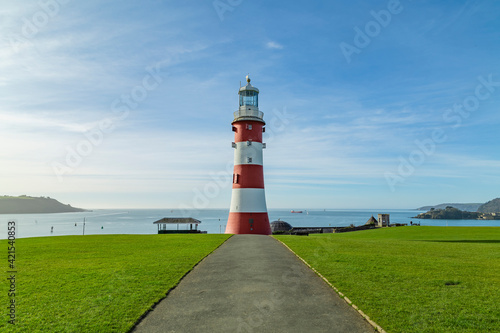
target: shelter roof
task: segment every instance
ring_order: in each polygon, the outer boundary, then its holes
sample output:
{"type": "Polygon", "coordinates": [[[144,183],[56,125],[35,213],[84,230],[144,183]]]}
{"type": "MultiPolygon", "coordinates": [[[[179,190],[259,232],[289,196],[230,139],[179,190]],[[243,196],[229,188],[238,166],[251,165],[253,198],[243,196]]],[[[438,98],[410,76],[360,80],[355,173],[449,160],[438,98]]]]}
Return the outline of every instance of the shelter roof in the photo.
{"type": "Polygon", "coordinates": [[[378,222],[373,216],[373,214],[370,219],[365,223],[366,225],[373,224],[378,224],[378,222]]]}
{"type": "Polygon", "coordinates": [[[183,218],[177,217],[179,218],[163,218],[157,221],[153,222],[153,224],[199,224],[202,222],[198,220],[193,218],[183,218]]]}

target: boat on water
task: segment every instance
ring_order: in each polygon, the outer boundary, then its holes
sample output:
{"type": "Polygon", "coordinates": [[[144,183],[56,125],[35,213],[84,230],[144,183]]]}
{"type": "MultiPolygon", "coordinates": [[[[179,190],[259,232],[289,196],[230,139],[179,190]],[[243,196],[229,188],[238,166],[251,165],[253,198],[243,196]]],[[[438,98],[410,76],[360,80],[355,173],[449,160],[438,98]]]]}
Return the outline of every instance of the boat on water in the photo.
{"type": "Polygon", "coordinates": [[[291,213],[303,213],[303,211],[299,211],[291,210],[291,213]]]}

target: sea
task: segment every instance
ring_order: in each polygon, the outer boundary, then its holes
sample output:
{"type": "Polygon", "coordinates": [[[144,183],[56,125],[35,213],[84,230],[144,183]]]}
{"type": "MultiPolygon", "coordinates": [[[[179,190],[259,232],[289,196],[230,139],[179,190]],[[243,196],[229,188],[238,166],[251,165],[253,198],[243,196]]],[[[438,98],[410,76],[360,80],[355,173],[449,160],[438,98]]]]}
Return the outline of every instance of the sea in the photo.
{"type": "MultiPolygon", "coordinates": [[[[229,211],[224,209],[179,210],[173,209],[97,209],[86,212],[49,214],[0,214],[0,239],[7,239],[8,222],[14,221],[16,225],[16,238],[41,237],[72,235],[134,234],[157,234],[157,226],[152,223],[164,217],[190,217],[200,220],[199,230],[203,230],[210,234],[219,233],[224,233],[229,211]]],[[[289,210],[281,209],[269,209],[268,213],[271,222],[279,219],[287,222],[296,227],[336,227],[353,225],[357,226],[365,224],[372,215],[377,219],[377,214],[390,214],[390,223],[416,223],[424,226],[500,226],[500,220],[487,221],[483,220],[423,220],[413,218],[423,211],[411,210],[393,210],[371,209],[348,210],[340,209],[316,209],[304,210],[300,213],[293,213],[289,210]]],[[[180,225],[180,229],[190,227],[180,225]]]]}

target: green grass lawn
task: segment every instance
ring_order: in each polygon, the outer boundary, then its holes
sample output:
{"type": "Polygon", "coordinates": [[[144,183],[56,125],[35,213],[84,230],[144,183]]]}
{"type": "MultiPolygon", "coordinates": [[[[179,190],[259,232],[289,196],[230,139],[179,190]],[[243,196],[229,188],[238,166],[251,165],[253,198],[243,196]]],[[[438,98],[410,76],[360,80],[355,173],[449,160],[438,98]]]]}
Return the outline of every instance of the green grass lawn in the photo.
{"type": "Polygon", "coordinates": [[[95,236],[72,236],[18,239],[16,243],[16,286],[17,290],[16,301],[16,325],[7,324],[7,308],[9,300],[7,294],[7,240],[0,241],[0,248],[4,249],[5,263],[0,301],[3,319],[0,323],[0,331],[21,332],[127,332],[144,313],[155,303],[165,296],[167,291],[176,285],[179,281],[194,265],[224,242],[230,236],[213,234],[214,235],[117,235],[95,236]]]}
{"type": "Polygon", "coordinates": [[[323,275],[365,313],[389,332],[500,332],[500,228],[466,227],[399,227],[339,234],[317,234],[306,237],[294,236],[276,236],[323,275]]]}

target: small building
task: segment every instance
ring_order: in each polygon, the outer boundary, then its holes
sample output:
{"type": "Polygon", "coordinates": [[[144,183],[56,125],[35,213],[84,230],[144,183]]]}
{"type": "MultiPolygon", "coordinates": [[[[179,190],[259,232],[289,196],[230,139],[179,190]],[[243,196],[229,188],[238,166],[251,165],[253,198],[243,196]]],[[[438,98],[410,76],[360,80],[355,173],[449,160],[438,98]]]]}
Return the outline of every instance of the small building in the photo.
{"type": "Polygon", "coordinates": [[[388,214],[378,214],[378,227],[389,227],[390,225],[390,215],[388,214]]]}
{"type": "Polygon", "coordinates": [[[202,222],[193,218],[163,218],[159,220],[152,223],[158,225],[158,234],[174,234],[207,233],[198,230],[198,225],[202,222]],[[176,224],[176,230],[171,228],[176,224]],[[179,228],[180,224],[184,227],[179,228]],[[187,228],[189,224],[189,229],[187,228]]]}
{"type": "Polygon", "coordinates": [[[372,215],[369,220],[364,224],[367,225],[372,225],[374,226],[378,225],[378,221],[375,219],[373,215],[372,215]]]}
{"type": "Polygon", "coordinates": [[[276,221],[270,222],[271,230],[274,233],[282,233],[290,231],[293,227],[288,223],[279,219],[276,221]]]}

